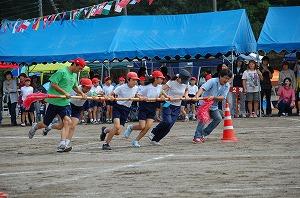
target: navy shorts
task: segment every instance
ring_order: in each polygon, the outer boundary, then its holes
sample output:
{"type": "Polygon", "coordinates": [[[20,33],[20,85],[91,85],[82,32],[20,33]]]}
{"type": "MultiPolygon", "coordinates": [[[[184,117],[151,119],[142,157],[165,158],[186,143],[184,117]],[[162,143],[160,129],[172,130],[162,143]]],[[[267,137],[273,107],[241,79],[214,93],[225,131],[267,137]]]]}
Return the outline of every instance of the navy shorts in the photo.
{"type": "Polygon", "coordinates": [[[71,117],[77,118],[80,119],[80,115],[82,110],[83,110],[83,107],[81,106],[77,106],[71,103],[70,106],[71,104],[71,117]]]}
{"type": "Polygon", "coordinates": [[[187,101],[186,100],[182,100],[181,103],[182,108],[183,107],[187,107],[187,101]]]}
{"type": "Polygon", "coordinates": [[[128,116],[130,112],[130,108],[126,107],[127,106],[120,105],[116,103],[115,103],[113,107],[112,114],[113,119],[118,118],[120,119],[120,124],[124,126],[128,118],[128,116]]]}
{"type": "Polygon", "coordinates": [[[102,105],[102,103],[97,101],[90,101],[90,103],[89,107],[92,108],[97,107],[101,107],[102,105]]]}
{"type": "Polygon", "coordinates": [[[91,107],[89,107],[90,105],[90,101],[86,100],[84,104],[83,105],[83,110],[86,111],[91,107]]]}
{"type": "Polygon", "coordinates": [[[138,119],[141,120],[153,119],[153,121],[156,115],[156,109],[160,107],[160,103],[154,102],[140,102],[139,105],[138,119]]]}
{"type": "Polygon", "coordinates": [[[43,123],[47,126],[52,122],[56,115],[59,115],[62,120],[65,116],[67,116],[71,117],[71,109],[70,105],[64,106],[58,106],[51,104],[49,104],[45,114],[43,123]]]}
{"type": "MultiPolygon", "coordinates": [[[[192,100],[188,100],[190,101],[187,101],[187,104],[193,105],[191,104],[196,104],[197,101],[192,100]]],[[[188,95],[190,98],[194,98],[196,96],[192,94],[188,94],[188,95]]]]}

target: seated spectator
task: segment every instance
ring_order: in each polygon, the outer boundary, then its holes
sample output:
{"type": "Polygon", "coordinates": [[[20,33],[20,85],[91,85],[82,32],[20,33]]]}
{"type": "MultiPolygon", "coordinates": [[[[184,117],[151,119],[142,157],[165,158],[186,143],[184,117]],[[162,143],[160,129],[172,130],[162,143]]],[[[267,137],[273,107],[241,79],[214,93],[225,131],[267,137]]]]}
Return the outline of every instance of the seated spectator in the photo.
{"type": "Polygon", "coordinates": [[[285,116],[290,115],[292,114],[292,110],[295,106],[295,92],[291,85],[292,80],[288,77],[283,80],[284,83],[282,87],[281,85],[278,91],[279,98],[278,105],[279,112],[278,113],[279,116],[285,116]]]}

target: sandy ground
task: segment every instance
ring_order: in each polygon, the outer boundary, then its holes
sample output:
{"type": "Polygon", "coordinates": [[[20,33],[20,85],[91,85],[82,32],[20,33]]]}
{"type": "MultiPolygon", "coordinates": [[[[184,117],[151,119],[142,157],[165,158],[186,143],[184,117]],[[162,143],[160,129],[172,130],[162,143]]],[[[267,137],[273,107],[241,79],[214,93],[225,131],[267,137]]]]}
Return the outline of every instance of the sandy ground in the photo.
{"type": "MultiPolygon", "coordinates": [[[[220,138],[224,126],[219,126],[209,137],[207,142],[195,145],[191,143],[192,138],[197,122],[178,122],[167,137],[161,141],[161,146],[151,146],[145,137],[141,142],[142,147],[138,149],[130,147],[130,140],[126,140],[121,136],[114,138],[112,143],[113,151],[102,151],[99,147],[99,132],[102,125],[79,125],[73,143],[73,150],[69,153],[56,153],[56,147],[60,136],[54,131],[44,138],[39,131],[32,141],[27,138],[28,127],[0,127],[0,190],[8,193],[10,197],[300,197],[300,117],[291,117],[283,118],[273,117],[271,118],[243,119],[234,119],[234,126],[239,142],[235,143],[221,143],[220,138]]],[[[133,132],[132,137],[138,134],[133,132]]]]}

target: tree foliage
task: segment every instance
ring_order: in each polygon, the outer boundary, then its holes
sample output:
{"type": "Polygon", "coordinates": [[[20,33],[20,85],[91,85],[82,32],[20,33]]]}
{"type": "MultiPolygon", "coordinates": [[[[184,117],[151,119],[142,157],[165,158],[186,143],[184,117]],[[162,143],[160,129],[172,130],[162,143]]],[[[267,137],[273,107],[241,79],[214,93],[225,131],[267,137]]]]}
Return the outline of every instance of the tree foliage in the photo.
{"type": "MultiPolygon", "coordinates": [[[[147,0],[143,0],[138,4],[128,6],[128,15],[150,15],[173,14],[200,13],[198,12],[209,12],[213,11],[213,7],[212,0],[154,0],[154,3],[150,7],[147,3],[147,0]]],[[[218,11],[237,9],[246,9],[254,33],[257,39],[264,21],[269,6],[291,6],[300,5],[300,0],[218,0],[218,11]]],[[[0,19],[6,18],[13,20],[20,18],[24,19],[37,17],[39,16],[38,5],[38,0],[4,0],[0,2],[0,19]]],[[[104,2],[106,0],[53,0],[57,7],[59,12],[76,9],[104,2]]],[[[49,15],[55,12],[51,5],[50,0],[43,0],[43,15],[49,15]]],[[[120,15],[117,13],[113,13],[110,15],[120,15]]]]}

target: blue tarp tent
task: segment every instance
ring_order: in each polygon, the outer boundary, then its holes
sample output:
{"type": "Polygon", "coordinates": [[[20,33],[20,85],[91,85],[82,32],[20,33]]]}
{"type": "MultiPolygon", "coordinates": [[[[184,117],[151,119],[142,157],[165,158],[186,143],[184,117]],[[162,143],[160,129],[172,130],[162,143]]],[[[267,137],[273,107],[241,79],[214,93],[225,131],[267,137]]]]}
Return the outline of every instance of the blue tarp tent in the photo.
{"type": "Polygon", "coordinates": [[[277,52],[284,50],[289,51],[293,51],[297,50],[300,51],[300,6],[296,6],[292,7],[270,7],[265,21],[260,35],[258,41],[258,47],[257,45],[258,50],[262,50],[266,52],[273,50],[277,52]]]}
{"type": "Polygon", "coordinates": [[[189,55],[192,57],[198,55],[225,53],[232,51],[239,53],[256,52],[256,43],[245,9],[237,10],[208,13],[176,15],[142,16],[125,16],[73,21],[55,22],[45,29],[41,27],[37,32],[31,29],[21,33],[15,33],[7,32],[0,35],[0,60],[9,62],[28,62],[26,63],[39,62],[66,61],[78,57],[82,57],[90,61],[98,60],[102,61],[108,59],[141,58],[146,57],[151,58],[158,57],[163,58],[167,56],[172,57],[189,55]]]}

